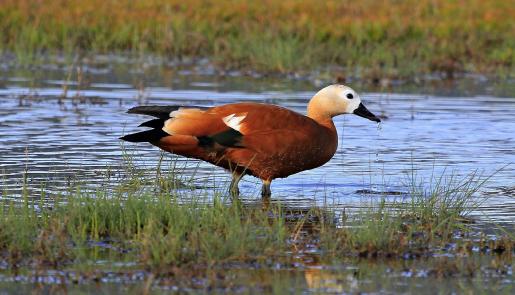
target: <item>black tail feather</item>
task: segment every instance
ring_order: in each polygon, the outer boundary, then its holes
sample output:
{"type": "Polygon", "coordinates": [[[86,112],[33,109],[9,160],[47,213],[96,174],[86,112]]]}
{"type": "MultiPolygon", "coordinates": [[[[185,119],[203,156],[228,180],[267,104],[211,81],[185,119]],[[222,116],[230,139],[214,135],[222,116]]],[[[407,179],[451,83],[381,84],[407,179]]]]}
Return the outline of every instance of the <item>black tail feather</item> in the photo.
{"type": "Polygon", "coordinates": [[[170,136],[171,135],[167,133],[161,129],[153,129],[145,131],[130,134],[119,138],[123,140],[130,142],[155,142],[166,136],[170,136]]]}
{"type": "Polygon", "coordinates": [[[163,128],[165,120],[166,119],[162,119],[158,118],[159,119],[153,119],[142,123],[137,127],[148,127],[152,128],[159,129],[163,128]]]}
{"type": "Polygon", "coordinates": [[[166,119],[170,118],[170,113],[173,111],[177,110],[182,106],[138,106],[132,108],[127,111],[127,113],[140,114],[148,115],[156,117],[162,119],[166,119]]]}
{"type": "Polygon", "coordinates": [[[139,127],[149,127],[154,129],[131,134],[119,138],[129,142],[154,142],[158,141],[162,138],[171,135],[162,130],[164,122],[170,118],[170,113],[177,110],[182,107],[189,108],[206,109],[206,107],[190,106],[138,106],[132,108],[127,111],[127,113],[149,115],[157,118],[145,122],[139,125],[139,127]]]}

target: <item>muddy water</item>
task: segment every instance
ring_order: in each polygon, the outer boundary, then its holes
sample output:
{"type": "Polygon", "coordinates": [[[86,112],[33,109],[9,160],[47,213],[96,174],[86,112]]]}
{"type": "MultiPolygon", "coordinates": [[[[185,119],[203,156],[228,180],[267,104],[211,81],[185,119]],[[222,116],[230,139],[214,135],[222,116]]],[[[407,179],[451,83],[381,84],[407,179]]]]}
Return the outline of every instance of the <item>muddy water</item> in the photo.
{"type": "MultiPolygon", "coordinates": [[[[209,106],[244,101],[274,103],[304,113],[308,99],[323,85],[307,80],[275,80],[257,76],[246,78],[230,72],[221,77],[201,65],[188,70],[178,70],[172,65],[161,67],[150,64],[105,57],[82,67],[81,73],[63,63],[45,64],[34,68],[20,67],[7,64],[0,68],[0,191],[2,197],[16,198],[20,191],[20,181],[26,173],[29,188],[36,197],[42,185],[50,189],[64,187],[77,177],[90,185],[103,181],[102,173],[109,167],[119,167],[122,157],[120,136],[137,130],[136,126],[146,118],[124,113],[129,107],[142,104],[196,105],[209,106]]],[[[473,79],[460,84],[412,87],[402,86],[379,90],[356,87],[368,109],[384,118],[381,126],[356,116],[348,115],[335,118],[340,140],[337,153],[331,161],[322,167],[274,181],[272,187],[273,197],[294,204],[328,203],[335,206],[358,207],[383,193],[390,199],[403,197],[407,191],[406,185],[414,172],[420,180],[444,174],[461,177],[474,172],[487,176],[497,171],[477,197],[486,200],[475,214],[478,218],[515,224],[515,92],[510,85],[499,90],[493,82],[473,79]]],[[[205,163],[179,158],[185,177],[193,176],[198,187],[214,187],[221,191],[225,190],[230,179],[224,171],[205,163]]],[[[127,144],[128,151],[136,153],[137,166],[154,171],[160,152],[148,144],[127,144]]],[[[260,186],[256,179],[247,176],[241,184],[243,198],[258,198],[260,186]]]]}

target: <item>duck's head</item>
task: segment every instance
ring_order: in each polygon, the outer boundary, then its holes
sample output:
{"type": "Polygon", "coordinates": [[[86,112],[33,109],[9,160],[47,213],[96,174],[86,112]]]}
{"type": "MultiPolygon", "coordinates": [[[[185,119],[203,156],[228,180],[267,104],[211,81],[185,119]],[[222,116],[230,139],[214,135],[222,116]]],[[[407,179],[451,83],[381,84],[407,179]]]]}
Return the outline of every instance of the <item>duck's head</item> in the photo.
{"type": "Polygon", "coordinates": [[[382,121],[372,113],[362,104],[360,96],[351,88],[344,85],[335,84],[325,87],[313,96],[308,105],[308,116],[314,119],[320,119],[331,118],[338,115],[345,114],[354,114],[368,119],[372,121],[378,122],[382,121]]]}

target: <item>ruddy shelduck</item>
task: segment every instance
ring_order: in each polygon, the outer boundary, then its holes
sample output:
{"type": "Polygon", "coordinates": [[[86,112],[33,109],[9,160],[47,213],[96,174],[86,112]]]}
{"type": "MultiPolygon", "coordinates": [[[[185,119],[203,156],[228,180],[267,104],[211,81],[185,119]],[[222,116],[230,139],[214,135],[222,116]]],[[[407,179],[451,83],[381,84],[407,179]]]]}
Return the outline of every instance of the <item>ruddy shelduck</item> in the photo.
{"type": "Polygon", "coordinates": [[[229,191],[235,195],[239,195],[238,182],[246,174],[260,178],[262,182],[262,197],[271,196],[270,185],[272,180],[321,166],[330,160],[337,150],[338,136],[332,117],[343,114],[354,114],[379,123],[379,118],[373,114],[362,104],[360,96],[351,88],[343,85],[330,85],[317,92],[309,102],[306,116],[280,106],[260,103],[236,103],[207,108],[203,107],[159,106],[140,106],[129,109],[128,113],[148,115],[158,118],[143,123],[139,126],[149,127],[153,129],[124,136],[120,139],[131,142],[148,142],[166,151],[186,157],[200,159],[230,170],[233,176],[229,191]]]}

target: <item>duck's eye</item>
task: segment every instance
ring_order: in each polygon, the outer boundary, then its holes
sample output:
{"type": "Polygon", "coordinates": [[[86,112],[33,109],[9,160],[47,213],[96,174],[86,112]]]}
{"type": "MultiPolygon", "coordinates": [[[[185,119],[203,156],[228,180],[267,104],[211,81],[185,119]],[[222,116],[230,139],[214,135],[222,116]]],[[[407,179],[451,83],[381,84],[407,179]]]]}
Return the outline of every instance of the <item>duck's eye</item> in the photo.
{"type": "Polygon", "coordinates": [[[354,97],[352,93],[349,93],[345,96],[349,99],[353,99],[354,97]]]}

